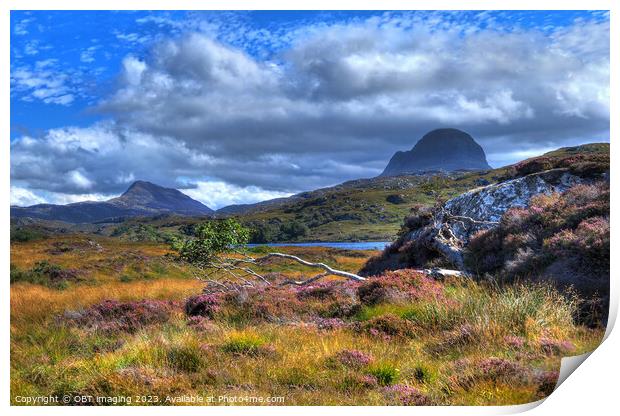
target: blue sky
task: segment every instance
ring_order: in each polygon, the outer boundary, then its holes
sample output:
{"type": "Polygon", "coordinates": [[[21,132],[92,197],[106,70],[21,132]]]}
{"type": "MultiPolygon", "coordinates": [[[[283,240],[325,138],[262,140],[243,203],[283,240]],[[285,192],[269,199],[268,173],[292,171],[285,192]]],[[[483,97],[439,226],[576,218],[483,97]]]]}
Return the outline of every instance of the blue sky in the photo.
{"type": "MultiPolygon", "coordinates": [[[[215,36],[240,48],[259,59],[270,59],[289,43],[284,32],[309,25],[363,19],[385,13],[377,11],[252,11],[245,12],[136,11],[12,11],[11,16],[11,66],[13,70],[21,68],[36,68],[37,63],[54,60],[48,67],[67,77],[69,102],[48,102],[31,96],[32,90],[14,88],[11,95],[11,137],[16,137],[26,132],[39,132],[51,128],[72,125],[85,126],[103,117],[90,110],[100,98],[113,88],[123,58],[128,54],[139,56],[147,53],[149,45],[165,37],[178,36],[203,22],[213,22],[215,36]],[[265,36],[235,38],[235,30],[241,27],[255,31],[265,30],[282,34],[277,43],[265,36]]],[[[458,12],[433,12],[454,21],[472,21],[482,28],[492,24],[513,27],[536,27],[546,31],[571,24],[577,19],[606,18],[601,12],[575,11],[561,11],[547,12],[529,11],[517,12],[489,11],[481,21],[479,11],[458,12]]],[[[431,14],[421,11],[413,13],[423,16],[431,14]]]]}
{"type": "Polygon", "coordinates": [[[12,182],[16,203],[59,202],[108,197],[122,190],[132,178],[165,182],[215,206],[283,195],[377,173],[395,151],[410,148],[426,129],[447,124],[468,130],[486,148],[491,165],[501,165],[548,148],[594,140],[608,141],[609,16],[606,12],[566,11],[468,12],[326,12],[316,11],[212,12],[12,11],[11,16],[11,100],[12,182]],[[138,164],[129,167],[123,155],[108,149],[111,160],[95,168],[91,157],[106,153],[92,143],[109,133],[125,151],[146,141],[179,148],[174,158],[158,161],[170,170],[155,174],[138,164]],[[53,156],[59,139],[65,144],[70,136],[75,153],[61,165],[27,170],[24,162],[53,156]],[[181,89],[191,83],[202,92],[190,97],[194,107],[158,84],[163,79],[181,89]],[[368,121],[367,110],[377,117],[377,110],[399,109],[357,132],[356,127],[368,121]],[[441,80],[449,70],[463,83],[446,87],[441,80]],[[178,160],[189,155],[197,159],[195,170],[180,166],[178,160]],[[293,137],[297,128],[316,129],[316,139],[306,131],[303,139],[293,137]],[[498,81],[487,90],[474,77],[481,76],[498,81]],[[491,51],[473,62],[476,44],[491,51]],[[123,158],[123,172],[103,177],[123,158]],[[300,140],[324,145],[298,151],[300,140]],[[239,166],[260,170],[262,174],[243,176],[239,166]],[[545,103],[534,93],[542,87],[549,89],[545,103]],[[398,113],[402,105],[410,106],[413,116],[398,113]],[[535,64],[553,69],[539,76],[535,64]],[[144,121],[149,118],[167,120],[167,125],[144,121]],[[527,84],[522,92],[517,86],[521,75],[527,84]],[[140,100],[151,102],[151,109],[140,108],[140,100]],[[460,106],[452,112],[445,106],[456,101],[460,106]],[[178,120],[179,129],[170,129],[170,120],[178,120]],[[468,50],[460,66],[456,57],[468,50]],[[278,175],[287,175],[288,184],[278,180],[278,175]],[[382,138],[383,124],[391,126],[382,138]],[[478,72],[469,73],[472,61],[478,72]],[[347,152],[344,143],[357,149],[347,152]],[[260,113],[266,106],[273,112],[260,113]],[[438,83],[434,91],[426,87],[438,83]],[[531,65],[523,63],[533,57],[531,65]]]}

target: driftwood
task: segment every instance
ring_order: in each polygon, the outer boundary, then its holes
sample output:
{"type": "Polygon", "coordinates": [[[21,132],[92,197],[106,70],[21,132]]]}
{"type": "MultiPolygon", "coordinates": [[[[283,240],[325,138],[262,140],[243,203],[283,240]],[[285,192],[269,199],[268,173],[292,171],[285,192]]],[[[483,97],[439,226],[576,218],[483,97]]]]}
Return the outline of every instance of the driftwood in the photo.
{"type": "MultiPolygon", "coordinates": [[[[330,275],[334,275],[344,277],[351,280],[358,281],[364,281],[365,278],[353,273],[351,273],[333,268],[323,263],[315,263],[309,262],[298,257],[289,254],[279,253],[270,253],[266,255],[255,260],[255,264],[261,264],[272,258],[282,258],[292,260],[303,265],[310,267],[320,268],[328,272],[321,274],[324,276],[330,275]]],[[[314,277],[321,276],[318,275],[314,277]]]]}
{"type": "Polygon", "coordinates": [[[208,283],[213,289],[222,291],[235,290],[239,291],[245,288],[254,287],[254,282],[258,280],[267,285],[272,284],[267,277],[255,271],[251,266],[259,266],[267,262],[272,259],[282,259],[294,261],[305,266],[322,269],[324,271],[309,278],[299,281],[289,279],[279,283],[282,285],[294,285],[301,286],[309,284],[329,275],[340,276],[355,281],[363,281],[367,279],[356,274],[333,268],[323,263],[314,263],[293,255],[275,252],[261,257],[255,258],[242,254],[242,258],[219,258],[205,263],[199,268],[201,273],[194,273],[194,277],[201,281],[208,283]],[[228,276],[228,279],[224,281],[217,280],[211,277],[218,273],[222,273],[228,276]]]}

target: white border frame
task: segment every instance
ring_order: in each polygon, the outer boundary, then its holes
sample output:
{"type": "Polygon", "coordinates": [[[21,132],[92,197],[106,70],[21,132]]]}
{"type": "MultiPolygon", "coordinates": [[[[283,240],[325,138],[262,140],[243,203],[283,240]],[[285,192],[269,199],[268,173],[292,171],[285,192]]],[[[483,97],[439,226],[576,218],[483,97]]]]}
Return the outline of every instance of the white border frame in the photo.
{"type": "MultiPolygon", "coordinates": [[[[391,0],[375,1],[362,0],[356,1],[329,0],[299,1],[265,0],[261,2],[244,0],[214,0],[207,2],[180,0],[169,2],[162,0],[92,0],[88,2],[69,0],[46,1],[42,0],[6,0],[0,4],[1,45],[2,55],[5,59],[0,71],[2,81],[0,88],[3,100],[0,115],[2,131],[6,137],[0,159],[2,165],[0,187],[4,202],[0,210],[3,241],[0,255],[3,274],[1,323],[0,406],[12,414],[29,415],[65,413],[75,415],[87,412],[97,415],[109,415],[109,408],[35,407],[10,407],[10,366],[9,362],[10,330],[10,287],[7,273],[10,260],[10,241],[9,237],[10,217],[10,142],[10,10],[220,10],[364,10],[368,9],[393,10],[611,10],[611,75],[618,66],[617,2],[601,0],[580,1],[570,0],[506,0],[502,1],[476,0],[423,0],[407,2],[391,0]]],[[[343,411],[352,411],[359,415],[374,415],[378,412],[389,412],[396,415],[423,414],[440,414],[477,415],[518,413],[529,409],[533,415],[565,412],[569,414],[605,414],[619,403],[617,388],[619,364],[620,338],[612,331],[618,311],[618,282],[614,272],[618,271],[618,258],[611,257],[611,298],[610,315],[605,341],[588,357],[586,365],[581,366],[546,400],[519,406],[461,407],[435,407],[429,408],[391,407],[387,408],[364,406],[349,409],[341,407],[208,407],[155,407],[147,409],[151,415],[186,414],[220,414],[275,415],[329,413],[334,414],[343,411]]],[[[613,74],[610,79],[611,91],[610,114],[617,114],[618,83],[613,74]]],[[[618,231],[615,215],[611,215],[612,253],[616,247],[618,231]]],[[[126,414],[146,409],[115,407],[114,413],[126,414]]],[[[613,190],[611,200],[612,213],[617,206],[616,190],[613,190]]],[[[617,119],[611,118],[610,139],[616,131],[617,119]]],[[[612,142],[612,165],[619,166],[612,142]]],[[[617,180],[615,167],[611,172],[612,189],[617,180]]]]}

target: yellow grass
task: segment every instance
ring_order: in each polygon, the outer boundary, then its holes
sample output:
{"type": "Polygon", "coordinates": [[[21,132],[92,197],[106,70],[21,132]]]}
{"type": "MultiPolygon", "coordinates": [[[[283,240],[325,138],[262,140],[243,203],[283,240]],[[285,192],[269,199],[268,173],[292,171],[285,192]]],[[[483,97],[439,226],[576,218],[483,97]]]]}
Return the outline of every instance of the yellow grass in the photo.
{"type": "MultiPolygon", "coordinates": [[[[525,322],[529,343],[522,352],[508,349],[502,337],[510,332],[500,320],[501,309],[511,298],[484,291],[475,285],[456,285],[449,293],[459,302],[468,297],[479,297],[478,305],[491,305],[499,319],[488,323],[489,311],[480,311],[480,318],[470,322],[481,338],[470,345],[451,347],[440,353],[433,348],[449,340],[450,332],[434,328],[419,328],[416,337],[402,340],[390,340],[347,329],[323,331],[302,322],[256,323],[242,326],[219,319],[203,330],[191,328],[180,310],[168,322],[147,327],[135,333],[103,334],[61,324],[58,319],[65,311],[86,308],[105,299],[127,301],[145,299],[182,300],[201,291],[202,285],[182,266],[165,263],[161,274],[151,270],[169,250],[163,245],[125,243],[103,238],[96,239],[104,250],[69,251],[55,256],[48,253],[52,243],[84,241],[85,237],[62,238],[12,245],[11,262],[24,270],[43,260],[86,271],[84,281],[71,283],[64,291],[27,283],[12,284],[11,291],[11,394],[13,405],[18,395],[88,395],[106,397],[153,395],[159,398],[159,403],[130,403],[135,404],[161,404],[167,398],[185,394],[206,397],[216,396],[283,397],[286,405],[360,405],[399,404],[382,387],[349,389],[350,380],[368,375],[368,368],[354,369],[331,365],[329,360],[341,350],[359,350],[372,356],[376,365],[391,365],[399,371],[396,383],[413,386],[439,404],[516,404],[541,398],[536,382],[512,383],[479,380],[468,390],[454,384],[453,379],[462,371],[455,368],[457,360],[466,359],[476,363],[489,357],[505,358],[538,371],[558,369],[560,357],[540,354],[534,345],[543,336],[562,337],[575,345],[577,354],[591,350],[599,343],[603,331],[571,326],[561,327],[552,319],[525,322]],[[245,338],[264,341],[267,353],[255,355],[233,355],[223,348],[228,342],[245,338]],[[108,262],[128,252],[143,254],[129,264],[108,262]],[[148,274],[151,278],[121,281],[119,276],[130,272],[137,276],[148,274]],[[421,368],[428,376],[424,381],[416,377],[421,368]]],[[[356,271],[371,253],[363,257],[351,257],[333,253],[330,262],[344,269],[356,271]]],[[[388,305],[365,311],[367,318],[387,313],[401,314],[418,305],[388,305]]],[[[326,249],[290,248],[288,252],[304,256],[326,256],[326,249]]],[[[273,269],[297,276],[307,272],[302,269],[274,264],[273,269]]],[[[214,404],[228,404],[217,400],[214,404]]]]}

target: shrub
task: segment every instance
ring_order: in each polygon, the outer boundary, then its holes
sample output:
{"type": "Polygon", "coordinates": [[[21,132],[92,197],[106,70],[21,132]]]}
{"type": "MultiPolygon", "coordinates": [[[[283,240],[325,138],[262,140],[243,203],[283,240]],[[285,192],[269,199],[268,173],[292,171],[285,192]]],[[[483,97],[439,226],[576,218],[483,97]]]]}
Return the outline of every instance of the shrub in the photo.
{"type": "Polygon", "coordinates": [[[302,222],[295,220],[285,222],[280,225],[280,230],[281,238],[285,240],[294,240],[300,237],[306,236],[309,232],[309,228],[302,222]]]}
{"type": "Polygon", "coordinates": [[[402,204],[406,202],[402,195],[396,194],[391,194],[386,197],[386,201],[392,204],[402,204]]]}
{"type": "Polygon", "coordinates": [[[300,300],[311,299],[325,300],[334,298],[335,287],[333,283],[320,283],[309,286],[303,287],[297,292],[297,296],[300,300]]]}
{"type": "Polygon", "coordinates": [[[202,316],[190,316],[187,321],[187,325],[193,329],[206,332],[214,331],[218,327],[214,323],[207,318],[202,316]]]}
{"type": "Polygon", "coordinates": [[[221,307],[221,302],[220,297],[216,294],[202,294],[200,295],[192,296],[186,300],[185,307],[185,313],[189,316],[199,316],[213,318],[220,309],[221,307]]]}
{"type": "Polygon", "coordinates": [[[443,289],[441,284],[421,273],[411,270],[401,270],[393,272],[388,272],[381,276],[367,280],[358,286],[357,291],[357,295],[363,305],[374,305],[386,302],[394,302],[427,299],[443,299],[443,289]]]}
{"type": "Polygon", "coordinates": [[[455,386],[468,390],[479,381],[486,381],[496,383],[508,383],[512,385],[523,382],[527,379],[527,371],[516,362],[501,358],[492,357],[476,362],[469,359],[458,360],[453,364],[454,375],[450,377],[450,382],[455,386]]]}
{"type": "Polygon", "coordinates": [[[539,157],[537,158],[523,161],[518,163],[514,166],[518,175],[523,176],[530,174],[535,173],[554,168],[554,163],[550,158],[544,157],[539,157]]]}
{"type": "Polygon", "coordinates": [[[378,384],[383,386],[387,386],[393,384],[397,380],[399,376],[400,370],[390,363],[378,363],[371,366],[367,369],[367,374],[372,376],[376,379],[378,384]]]}
{"type": "Polygon", "coordinates": [[[468,324],[464,324],[457,329],[447,332],[443,340],[442,340],[436,344],[429,347],[430,352],[439,353],[443,353],[451,349],[462,348],[479,341],[480,336],[474,327],[468,324]]]}
{"type": "Polygon", "coordinates": [[[408,321],[392,314],[385,314],[371,319],[363,323],[363,327],[371,336],[378,336],[404,338],[414,337],[415,333],[415,327],[408,321]]]}
{"type": "Polygon", "coordinates": [[[20,269],[11,263],[10,272],[10,283],[25,282],[43,285],[57,289],[64,289],[70,281],[77,281],[81,280],[81,273],[75,269],[65,269],[57,265],[44,260],[36,263],[30,270],[26,271],[20,269]]]}
{"type": "Polygon", "coordinates": [[[322,315],[327,318],[337,319],[344,318],[349,318],[357,314],[361,309],[362,305],[355,300],[355,298],[348,296],[337,296],[333,301],[325,305],[325,308],[318,312],[322,315]]]}
{"type": "Polygon", "coordinates": [[[388,290],[382,282],[375,280],[371,280],[359,286],[357,292],[359,298],[362,304],[367,305],[373,305],[384,302],[388,300],[388,290]]]}
{"type": "Polygon", "coordinates": [[[504,337],[504,341],[510,348],[517,349],[522,349],[525,344],[525,340],[524,338],[519,336],[508,335],[504,337]]]}
{"type": "Polygon", "coordinates": [[[570,353],[575,350],[575,346],[569,341],[560,341],[547,338],[543,338],[539,340],[540,348],[542,352],[548,355],[562,355],[570,353]]]}
{"type": "Polygon", "coordinates": [[[358,350],[341,350],[333,356],[330,360],[331,362],[335,362],[347,367],[356,369],[364,367],[370,364],[374,359],[371,355],[358,350]]]}
{"type": "Polygon", "coordinates": [[[373,375],[351,374],[345,376],[340,386],[343,390],[348,391],[355,391],[376,388],[378,385],[377,379],[373,375]]]}
{"type": "Polygon", "coordinates": [[[432,220],[432,208],[420,205],[416,205],[411,208],[409,216],[405,218],[403,226],[401,229],[401,234],[407,231],[407,232],[419,229],[429,224],[432,220]]]}
{"type": "Polygon", "coordinates": [[[518,364],[512,361],[500,358],[491,357],[483,360],[478,363],[478,371],[483,378],[495,381],[506,381],[511,379],[520,374],[524,371],[518,364]]]}
{"type": "Polygon", "coordinates": [[[26,228],[14,228],[16,229],[11,229],[10,234],[10,242],[27,242],[45,238],[45,235],[41,232],[26,228]]]}
{"type": "Polygon", "coordinates": [[[391,397],[397,400],[401,405],[408,406],[428,406],[433,403],[431,399],[426,395],[414,387],[400,384],[395,385],[391,386],[385,388],[385,392],[391,397]]]}
{"type": "Polygon", "coordinates": [[[169,320],[172,309],[177,306],[174,303],[155,300],[144,300],[132,302],[121,302],[114,300],[106,300],[98,304],[96,304],[85,310],[78,312],[66,312],[64,316],[66,321],[75,325],[88,328],[99,331],[110,332],[122,331],[127,332],[134,332],[145,326],[166,322],[169,320]]]}
{"type": "Polygon", "coordinates": [[[424,365],[417,365],[413,370],[412,374],[415,380],[420,383],[429,383],[436,377],[432,370],[428,367],[424,365]]]}
{"type": "Polygon", "coordinates": [[[315,322],[319,330],[333,330],[342,328],[346,327],[346,323],[342,319],[338,318],[316,318],[315,322]]]}
{"type": "Polygon", "coordinates": [[[550,395],[554,391],[558,381],[559,377],[559,371],[545,371],[536,376],[536,381],[538,384],[538,393],[546,397],[550,395]]]}
{"type": "Polygon", "coordinates": [[[268,286],[249,289],[241,296],[236,293],[227,293],[223,299],[223,306],[225,306],[228,318],[236,323],[254,323],[258,321],[278,322],[297,321],[300,317],[312,314],[314,310],[309,305],[298,299],[295,291],[289,288],[274,286],[268,286]]]}

